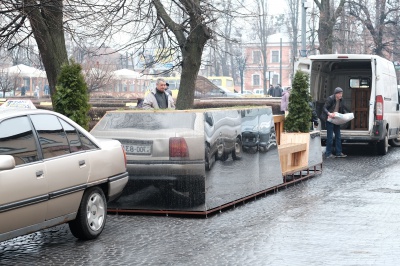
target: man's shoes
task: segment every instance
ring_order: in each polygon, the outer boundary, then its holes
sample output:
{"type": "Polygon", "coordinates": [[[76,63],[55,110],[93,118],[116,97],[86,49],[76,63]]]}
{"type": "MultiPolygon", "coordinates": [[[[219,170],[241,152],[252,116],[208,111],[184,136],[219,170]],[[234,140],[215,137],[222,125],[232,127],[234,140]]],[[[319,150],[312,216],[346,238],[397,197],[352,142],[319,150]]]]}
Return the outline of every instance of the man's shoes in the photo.
{"type": "Polygon", "coordinates": [[[336,158],[344,158],[348,156],[342,153],[340,155],[336,155],[336,158]]]}
{"type": "Polygon", "coordinates": [[[332,154],[328,156],[327,155],[326,159],[332,159],[337,157],[332,154]]]}

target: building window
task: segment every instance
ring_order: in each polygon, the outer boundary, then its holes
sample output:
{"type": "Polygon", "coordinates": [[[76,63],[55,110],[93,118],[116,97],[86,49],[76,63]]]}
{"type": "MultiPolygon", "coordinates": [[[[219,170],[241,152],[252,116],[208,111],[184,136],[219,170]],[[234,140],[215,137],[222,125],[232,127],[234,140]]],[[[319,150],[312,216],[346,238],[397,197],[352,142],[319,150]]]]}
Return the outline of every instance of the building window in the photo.
{"type": "Polygon", "coordinates": [[[276,85],[280,83],[279,74],[275,74],[275,72],[272,77],[272,84],[275,84],[276,85]]]}
{"type": "Polygon", "coordinates": [[[251,85],[255,86],[259,86],[260,84],[260,75],[258,74],[256,74],[252,76],[253,78],[253,82],[252,82],[253,84],[251,85]]]}
{"type": "Polygon", "coordinates": [[[279,51],[272,51],[271,54],[271,62],[274,63],[279,63],[280,61],[280,56],[279,51]]]}
{"type": "Polygon", "coordinates": [[[253,64],[257,64],[261,63],[261,51],[253,51],[253,64]]]}

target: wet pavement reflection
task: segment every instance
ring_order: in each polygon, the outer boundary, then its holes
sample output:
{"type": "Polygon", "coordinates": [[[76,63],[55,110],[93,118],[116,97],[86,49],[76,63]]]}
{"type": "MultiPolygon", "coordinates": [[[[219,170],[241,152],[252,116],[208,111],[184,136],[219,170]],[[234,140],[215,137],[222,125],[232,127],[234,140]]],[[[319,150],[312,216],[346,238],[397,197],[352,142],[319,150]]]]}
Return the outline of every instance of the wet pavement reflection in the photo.
{"type": "Polygon", "coordinates": [[[241,204],[206,218],[134,215],[109,215],[106,227],[103,233],[97,240],[86,242],[76,240],[69,231],[68,226],[63,225],[26,236],[0,243],[0,265],[397,265],[400,254],[399,240],[400,232],[400,209],[398,205],[400,201],[400,148],[390,148],[386,156],[377,156],[372,146],[344,146],[344,151],[349,157],[324,160],[322,174],[264,197],[241,204]]]}

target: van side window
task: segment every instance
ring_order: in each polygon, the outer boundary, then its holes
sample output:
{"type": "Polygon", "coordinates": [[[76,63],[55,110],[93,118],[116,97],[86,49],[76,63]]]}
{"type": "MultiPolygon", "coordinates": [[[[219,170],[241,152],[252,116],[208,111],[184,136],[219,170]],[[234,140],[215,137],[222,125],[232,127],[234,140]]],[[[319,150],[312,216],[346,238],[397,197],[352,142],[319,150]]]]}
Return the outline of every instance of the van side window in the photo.
{"type": "Polygon", "coordinates": [[[29,119],[25,116],[21,116],[23,117],[19,117],[6,120],[0,123],[0,155],[11,155],[14,157],[16,165],[20,165],[32,162],[38,161],[39,159],[37,151],[37,147],[29,119]]]}

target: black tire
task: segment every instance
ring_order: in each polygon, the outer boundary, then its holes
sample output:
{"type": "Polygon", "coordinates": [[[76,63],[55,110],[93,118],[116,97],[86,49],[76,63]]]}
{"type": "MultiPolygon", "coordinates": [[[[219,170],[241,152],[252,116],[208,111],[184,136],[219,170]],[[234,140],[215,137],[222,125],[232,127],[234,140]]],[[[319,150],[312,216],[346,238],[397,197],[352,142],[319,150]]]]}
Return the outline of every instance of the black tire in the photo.
{"type": "Polygon", "coordinates": [[[106,222],[107,210],[107,204],[105,196],[103,191],[98,187],[93,187],[86,190],[82,198],[81,203],[79,207],[76,219],[70,222],[69,223],[69,227],[72,233],[76,238],[84,240],[89,240],[97,238],[103,230],[106,222]]]}
{"type": "Polygon", "coordinates": [[[400,147],[400,134],[399,137],[395,138],[396,139],[391,139],[389,140],[389,144],[393,147],[400,147]]]}
{"type": "Polygon", "coordinates": [[[386,155],[388,151],[388,146],[389,146],[387,134],[385,132],[385,136],[384,139],[383,139],[378,142],[376,148],[377,146],[377,153],[380,155],[386,155]]]}
{"type": "Polygon", "coordinates": [[[235,142],[235,146],[233,151],[232,152],[232,157],[234,160],[238,160],[242,158],[242,142],[240,138],[238,137],[237,137],[235,142]]]}

